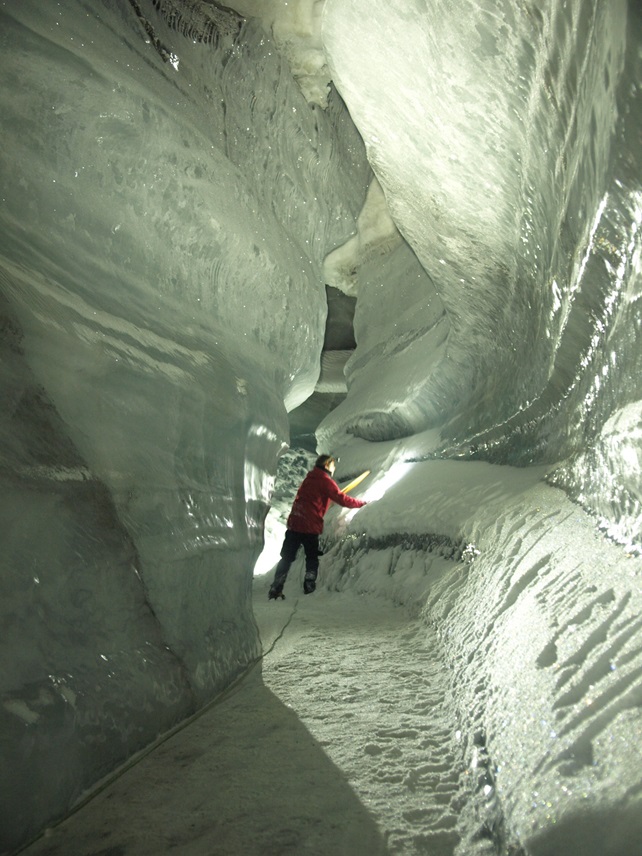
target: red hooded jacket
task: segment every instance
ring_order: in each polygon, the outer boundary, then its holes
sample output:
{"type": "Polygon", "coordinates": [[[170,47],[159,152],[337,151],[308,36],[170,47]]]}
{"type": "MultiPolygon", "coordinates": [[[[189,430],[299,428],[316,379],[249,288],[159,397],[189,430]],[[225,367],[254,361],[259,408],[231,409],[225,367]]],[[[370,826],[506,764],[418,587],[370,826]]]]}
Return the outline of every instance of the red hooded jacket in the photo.
{"type": "Polygon", "coordinates": [[[348,508],[359,508],[366,505],[365,501],[354,498],[341,491],[336,483],[325,469],[321,467],[315,467],[304,479],[297,492],[287,523],[287,528],[296,532],[311,534],[321,534],[323,530],[323,520],[331,501],[348,508]]]}

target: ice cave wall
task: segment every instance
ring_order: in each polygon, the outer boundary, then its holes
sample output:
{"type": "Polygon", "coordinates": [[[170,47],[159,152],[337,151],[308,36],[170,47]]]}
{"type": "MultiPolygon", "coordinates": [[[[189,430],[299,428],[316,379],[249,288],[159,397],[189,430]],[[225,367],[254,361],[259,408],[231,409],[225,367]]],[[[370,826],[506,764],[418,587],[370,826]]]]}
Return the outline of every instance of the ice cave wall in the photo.
{"type": "Polygon", "coordinates": [[[418,611],[440,634],[453,680],[472,782],[480,797],[480,834],[491,839],[497,852],[516,846],[531,854],[627,854],[640,848],[640,676],[642,667],[641,604],[640,319],[642,190],[640,150],[642,22],[636,4],[579,2],[468,4],[466,16],[452,16],[450,3],[419,4],[426,15],[415,16],[404,3],[348,4],[327,0],[323,15],[324,41],[333,77],[365,139],[370,161],[405,244],[391,248],[379,259],[360,256],[354,241],[335,253],[338,281],[354,248],[352,286],[359,295],[355,315],[356,349],[346,367],[347,399],[318,426],[320,443],[337,449],[348,472],[370,467],[378,474],[364,498],[377,500],[351,520],[340,516],[330,522],[325,543],[330,586],[386,595],[418,611]],[[398,300],[400,312],[386,324],[380,307],[398,300]]]}
{"type": "Polygon", "coordinates": [[[463,20],[448,14],[447,4],[433,3],[424,15],[405,14],[403,2],[368,12],[359,2],[346,6],[330,0],[324,5],[323,36],[331,72],[365,140],[368,154],[397,226],[407,240],[379,257],[360,254],[352,240],[334,253],[342,267],[325,272],[341,279],[343,269],[352,268],[353,289],[359,296],[355,321],[357,348],[345,370],[350,396],[317,431],[321,444],[332,445],[347,435],[372,440],[392,440],[427,430],[436,429],[435,452],[516,464],[564,461],[554,479],[627,540],[639,539],[638,447],[641,353],[636,305],[640,279],[640,19],[635,3],[553,2],[539,8],[504,2],[492,7],[473,3],[463,20]],[[385,323],[380,307],[394,301],[401,308],[392,325],[385,323]]]}
{"type": "MultiPolygon", "coordinates": [[[[362,133],[376,177],[383,188],[395,222],[419,260],[428,282],[415,290],[416,298],[438,292],[452,328],[439,362],[401,407],[376,406],[376,393],[360,422],[353,414],[345,420],[353,433],[380,440],[450,423],[445,435],[461,442],[483,442],[483,435],[495,426],[537,420],[539,430],[547,408],[554,408],[593,355],[592,338],[606,323],[619,275],[609,269],[620,260],[632,264],[631,240],[636,241],[637,207],[634,144],[638,129],[636,69],[631,66],[622,80],[628,36],[631,61],[635,63],[637,18],[628,21],[626,1],[607,5],[592,2],[548,3],[539,8],[508,2],[496,4],[472,3],[463,16],[449,15],[450,3],[427,3],[424,15],[409,14],[404,2],[377,5],[328,1],[324,6],[323,33],[332,76],[362,133]],[[403,425],[386,427],[392,408],[403,425]]],[[[368,330],[376,303],[409,279],[405,269],[395,278],[366,269],[356,325],[368,330]]]]}
{"type": "Polygon", "coordinates": [[[326,254],[352,234],[370,174],[361,139],[337,97],[324,110],[310,108],[261,25],[219,8],[107,0],[89,8],[77,0],[45,5],[15,0],[0,8],[3,51],[0,264],[2,295],[3,556],[2,561],[0,848],[11,848],[66,811],[82,791],[135,751],[217,693],[259,653],[249,597],[252,567],[262,545],[262,525],[280,450],[288,440],[287,410],[311,394],[318,375],[326,312],[322,265],[326,254]]]}

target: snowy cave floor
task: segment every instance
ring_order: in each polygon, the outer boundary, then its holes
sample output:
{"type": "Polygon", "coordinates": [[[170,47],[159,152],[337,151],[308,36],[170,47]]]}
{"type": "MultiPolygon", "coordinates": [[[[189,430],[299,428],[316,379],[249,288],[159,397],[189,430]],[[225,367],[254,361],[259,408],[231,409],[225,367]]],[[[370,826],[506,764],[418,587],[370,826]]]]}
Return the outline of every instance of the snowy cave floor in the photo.
{"type": "Polygon", "coordinates": [[[456,723],[450,720],[447,683],[430,630],[401,608],[376,598],[319,590],[309,597],[300,593],[296,564],[286,586],[286,601],[267,601],[268,576],[254,578],[254,606],[264,650],[262,668],[256,667],[206,711],[119,775],[72,815],[23,851],[28,856],[141,856],[171,853],[180,856],[353,856],[381,854],[429,854],[435,856],[489,852],[480,841],[468,847],[475,811],[466,795],[471,790],[460,747],[456,723]]]}

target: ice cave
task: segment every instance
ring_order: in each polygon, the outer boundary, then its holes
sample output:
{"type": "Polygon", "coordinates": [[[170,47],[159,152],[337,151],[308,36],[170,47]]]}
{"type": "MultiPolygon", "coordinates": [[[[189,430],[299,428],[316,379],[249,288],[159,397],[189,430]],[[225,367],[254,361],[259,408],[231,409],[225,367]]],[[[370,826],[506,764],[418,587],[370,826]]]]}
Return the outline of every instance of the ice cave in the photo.
{"type": "Polygon", "coordinates": [[[642,11],[637,0],[233,0],[1,0],[0,288],[2,311],[2,479],[0,852],[41,856],[371,856],[634,856],[642,851],[642,11]],[[371,471],[354,493],[368,505],[326,514],[317,592],[302,596],[299,565],[292,566],[283,603],[268,602],[266,593],[295,489],[319,452],[336,455],[338,485],[371,471]]]}

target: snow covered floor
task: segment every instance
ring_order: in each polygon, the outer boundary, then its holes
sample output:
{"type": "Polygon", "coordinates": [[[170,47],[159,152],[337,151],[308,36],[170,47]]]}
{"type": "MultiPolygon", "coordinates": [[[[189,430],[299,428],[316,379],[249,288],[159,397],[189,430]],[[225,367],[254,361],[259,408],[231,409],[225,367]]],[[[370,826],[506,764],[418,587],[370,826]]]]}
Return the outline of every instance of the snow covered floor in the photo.
{"type": "MultiPolygon", "coordinates": [[[[467,797],[472,793],[469,771],[464,768],[457,724],[452,718],[447,676],[440,662],[438,644],[433,632],[403,609],[378,598],[320,590],[310,597],[300,595],[295,564],[285,589],[288,599],[284,602],[266,602],[255,596],[255,610],[265,648],[268,652],[286,620],[290,623],[264,661],[264,684],[292,709],[331,759],[342,771],[362,804],[374,817],[391,854],[451,855],[462,839],[469,838],[473,809],[467,797]]],[[[475,844],[464,852],[487,853],[483,842],[475,844]]],[[[267,595],[267,583],[258,578],[254,588],[267,595]]],[[[361,847],[354,853],[367,853],[361,847]]]]}
{"type": "MultiPolygon", "coordinates": [[[[448,680],[440,668],[432,632],[401,609],[377,598],[320,590],[310,597],[299,596],[295,564],[286,588],[287,601],[267,602],[268,576],[255,578],[255,611],[264,646],[263,676],[258,666],[216,703],[104,787],[94,798],[25,851],[28,856],[148,856],[170,853],[180,856],[265,856],[407,854],[453,854],[467,815],[468,773],[462,765],[456,723],[450,721],[446,701],[448,680]]],[[[457,848],[458,853],[484,853],[483,841],[472,847],[457,848]]]]}

